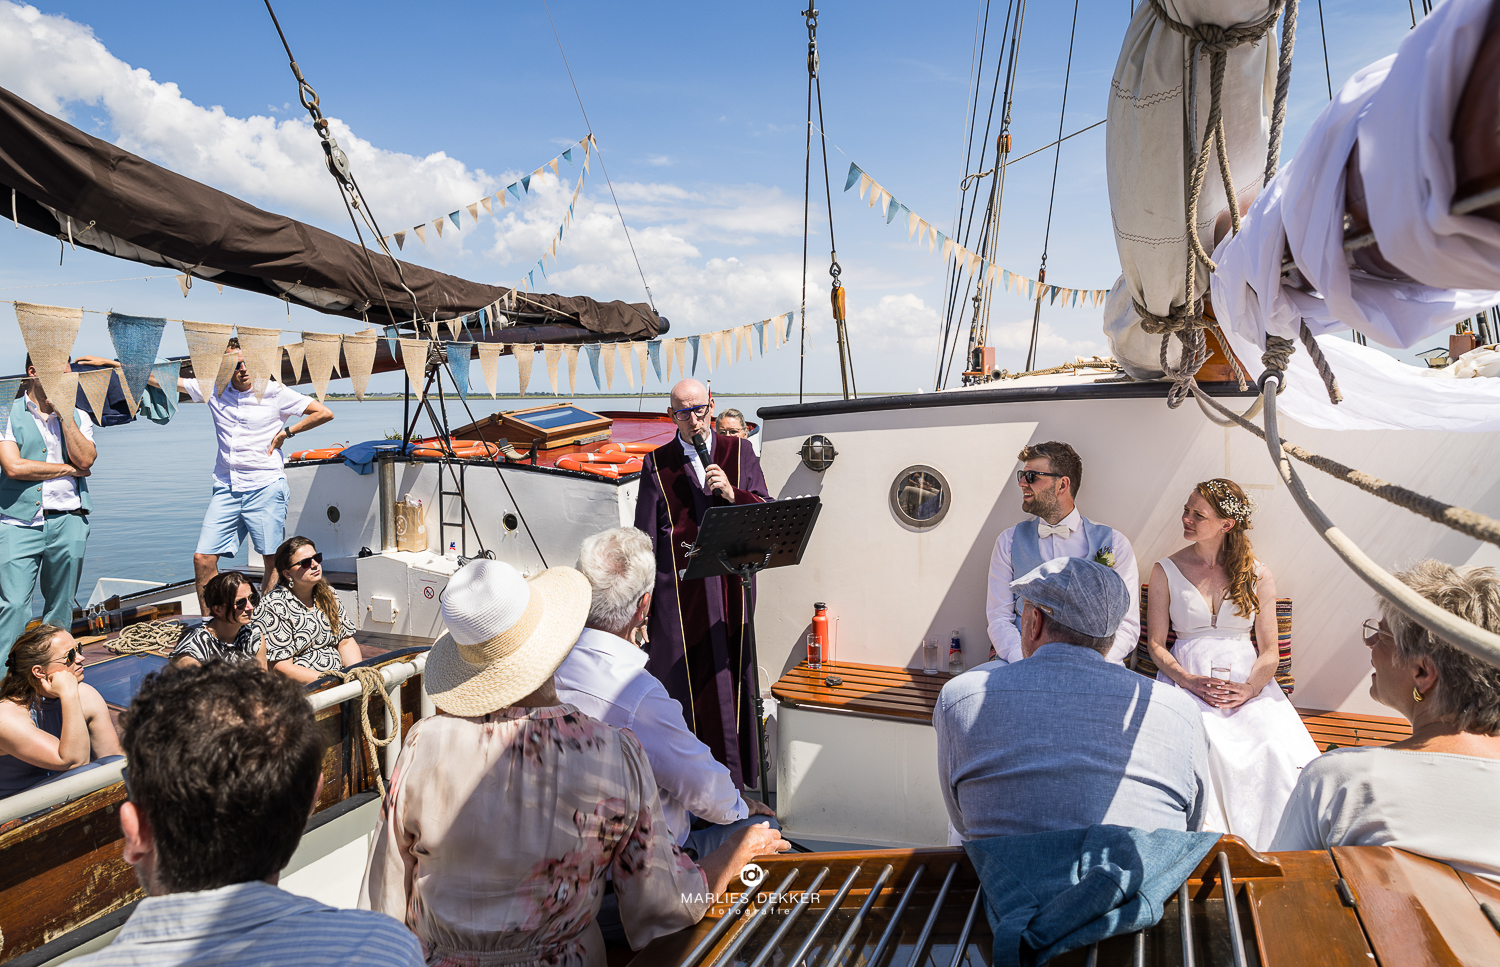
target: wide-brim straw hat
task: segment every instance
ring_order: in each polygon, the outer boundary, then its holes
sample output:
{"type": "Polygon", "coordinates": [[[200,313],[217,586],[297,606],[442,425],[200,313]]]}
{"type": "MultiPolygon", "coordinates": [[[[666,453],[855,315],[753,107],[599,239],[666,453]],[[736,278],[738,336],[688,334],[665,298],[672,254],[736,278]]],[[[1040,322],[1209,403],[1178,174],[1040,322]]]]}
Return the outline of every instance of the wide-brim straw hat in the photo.
{"type": "Polygon", "coordinates": [[[566,658],[582,631],[591,603],[591,585],[579,571],[569,567],[549,568],[528,580],[506,562],[477,560],[461,568],[449,582],[442,596],[441,611],[447,629],[431,647],[424,673],[426,691],[438,707],[451,714],[467,717],[481,716],[511,706],[543,685],[566,658]]]}

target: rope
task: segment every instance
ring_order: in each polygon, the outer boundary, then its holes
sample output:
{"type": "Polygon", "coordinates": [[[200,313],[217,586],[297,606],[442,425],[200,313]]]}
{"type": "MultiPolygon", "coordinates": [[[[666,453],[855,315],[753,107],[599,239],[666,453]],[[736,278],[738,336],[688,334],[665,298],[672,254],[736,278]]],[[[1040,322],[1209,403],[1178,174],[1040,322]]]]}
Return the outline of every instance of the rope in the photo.
{"type": "Polygon", "coordinates": [[[344,682],[357,681],[361,687],[360,703],[361,727],[380,794],[383,800],[386,790],[376,748],[389,746],[395,740],[396,730],[392,729],[392,734],[382,739],[375,735],[370,718],[370,699],[373,694],[379,694],[394,722],[399,723],[399,711],[392,701],[380,671],[375,668],[366,666],[345,670],[339,673],[344,682]]]}
{"type": "Polygon", "coordinates": [[[176,621],[149,621],[130,625],[124,628],[118,637],[112,641],[105,643],[108,649],[118,655],[147,654],[157,654],[161,651],[174,648],[182,632],[182,627],[176,621]]]}
{"type": "Polygon", "coordinates": [[[1298,0],[1287,0],[1286,5],[1278,64],[1277,85],[1273,104],[1272,121],[1268,146],[1267,162],[1262,183],[1263,187],[1268,184],[1278,171],[1285,117],[1288,105],[1292,58],[1295,39],[1298,0]]]}

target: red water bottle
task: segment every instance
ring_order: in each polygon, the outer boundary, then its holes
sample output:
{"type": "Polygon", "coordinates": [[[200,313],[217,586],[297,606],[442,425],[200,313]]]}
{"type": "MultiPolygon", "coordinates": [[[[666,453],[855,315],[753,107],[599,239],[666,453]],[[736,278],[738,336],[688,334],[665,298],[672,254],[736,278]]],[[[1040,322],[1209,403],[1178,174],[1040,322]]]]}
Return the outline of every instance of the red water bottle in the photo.
{"type": "Polygon", "coordinates": [[[810,666],[815,668],[820,667],[824,657],[828,653],[829,634],[827,608],[826,603],[819,602],[814,605],[815,611],[812,621],[812,633],[810,641],[808,660],[810,666]]]}

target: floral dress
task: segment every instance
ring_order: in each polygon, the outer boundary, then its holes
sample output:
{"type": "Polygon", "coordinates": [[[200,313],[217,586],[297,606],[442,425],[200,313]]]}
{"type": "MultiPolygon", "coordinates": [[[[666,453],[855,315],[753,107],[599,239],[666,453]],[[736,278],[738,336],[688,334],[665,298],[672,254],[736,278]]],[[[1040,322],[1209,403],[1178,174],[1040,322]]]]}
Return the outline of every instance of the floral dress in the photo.
{"type": "Polygon", "coordinates": [[[267,638],[267,665],[290,659],[295,664],[324,674],[344,668],[337,647],[339,642],[356,634],[354,624],[346,612],[340,610],[337,634],[333,630],[321,608],[305,606],[286,584],[279,584],[261,600],[249,627],[259,629],[267,638]]]}
{"type": "Polygon", "coordinates": [[[666,825],[651,768],[635,736],[586,716],[569,704],[544,708],[511,708],[471,719],[441,713],[418,722],[406,737],[376,828],[358,905],[401,919],[418,935],[430,965],[506,965],[510,967],[604,967],[604,945],[595,921],[610,872],[625,930],[634,948],[698,922],[711,903],[704,874],[677,846],[666,825]]]}

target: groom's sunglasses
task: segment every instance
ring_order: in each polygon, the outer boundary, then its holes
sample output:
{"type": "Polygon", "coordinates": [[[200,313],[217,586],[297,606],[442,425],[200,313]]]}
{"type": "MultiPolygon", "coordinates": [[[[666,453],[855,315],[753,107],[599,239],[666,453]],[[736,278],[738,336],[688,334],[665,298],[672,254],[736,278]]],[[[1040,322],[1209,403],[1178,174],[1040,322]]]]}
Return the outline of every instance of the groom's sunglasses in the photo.
{"type": "Polygon", "coordinates": [[[1030,485],[1034,484],[1039,477],[1044,477],[1061,478],[1066,476],[1062,474],[1030,470],[1021,470],[1017,472],[1017,481],[1023,483],[1030,485]]]}

